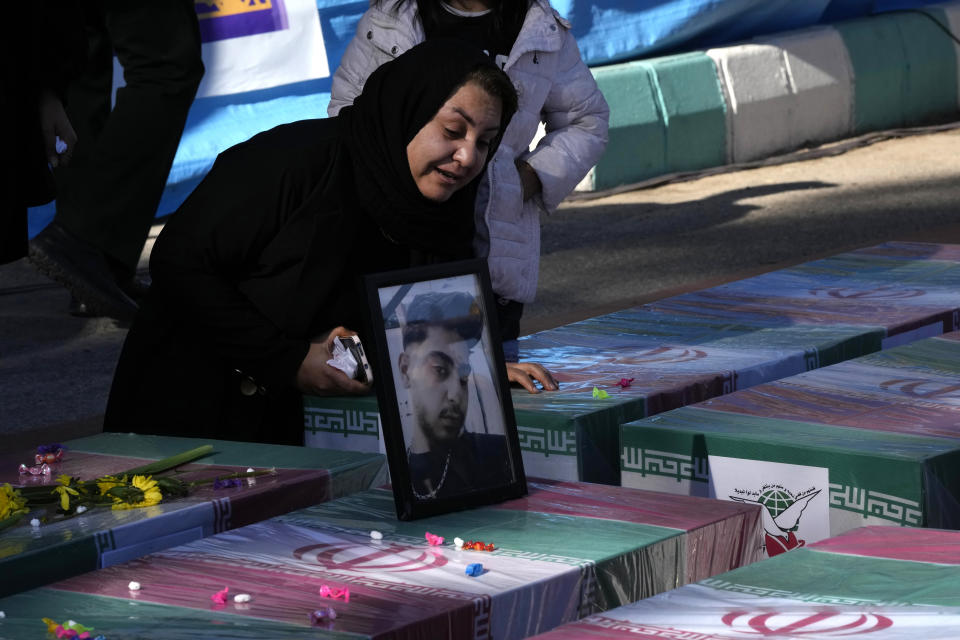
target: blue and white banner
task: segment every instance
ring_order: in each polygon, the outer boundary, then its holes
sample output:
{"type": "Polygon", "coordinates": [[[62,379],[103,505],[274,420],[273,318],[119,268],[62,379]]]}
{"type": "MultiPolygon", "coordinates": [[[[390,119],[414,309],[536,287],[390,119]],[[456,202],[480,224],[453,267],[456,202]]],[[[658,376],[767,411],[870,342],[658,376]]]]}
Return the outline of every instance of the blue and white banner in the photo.
{"type": "MultiPolygon", "coordinates": [[[[206,72],[190,115],[157,213],[164,216],[175,210],[211,167],[217,153],[260,132],[286,122],[326,116],[331,76],[354,33],[359,19],[369,5],[368,0],[194,0],[204,41],[203,54],[206,72]]],[[[554,7],[572,23],[572,32],[588,65],[598,66],[671,53],[721,46],[756,36],[897,10],[912,9],[934,4],[939,0],[551,0],[554,7]]],[[[53,204],[31,210],[30,233],[35,236],[53,217],[53,204]]],[[[122,84],[122,70],[116,65],[114,87],[122,84]]]]}
{"type": "Polygon", "coordinates": [[[203,56],[206,72],[197,94],[197,98],[234,94],[270,88],[329,76],[330,72],[315,0],[195,0],[203,43],[203,56]]]}

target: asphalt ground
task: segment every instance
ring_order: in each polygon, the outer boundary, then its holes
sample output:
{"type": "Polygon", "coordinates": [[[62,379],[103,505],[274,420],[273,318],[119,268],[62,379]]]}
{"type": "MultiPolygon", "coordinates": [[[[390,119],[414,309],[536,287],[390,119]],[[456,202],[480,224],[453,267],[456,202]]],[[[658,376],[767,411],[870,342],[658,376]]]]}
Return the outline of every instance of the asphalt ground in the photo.
{"type": "MultiPolygon", "coordinates": [[[[776,164],[697,177],[595,199],[566,202],[558,212],[543,220],[541,272],[537,300],[526,307],[521,331],[529,333],[683,292],[710,286],[890,239],[960,244],[960,128],[934,132],[924,131],[858,146],[865,140],[830,145],[777,160],[776,164]]],[[[74,318],[67,314],[68,292],[37,273],[26,260],[0,267],[0,450],[62,440],[98,432],[115,365],[126,330],[110,320],[74,318]]],[[[157,393],[176,393],[176,379],[157,393]]]]}

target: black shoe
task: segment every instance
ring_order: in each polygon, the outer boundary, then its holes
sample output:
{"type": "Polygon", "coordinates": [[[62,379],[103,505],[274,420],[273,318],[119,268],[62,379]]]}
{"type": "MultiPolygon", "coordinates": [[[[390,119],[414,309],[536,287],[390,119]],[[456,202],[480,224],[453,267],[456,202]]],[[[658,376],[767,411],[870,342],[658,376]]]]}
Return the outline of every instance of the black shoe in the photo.
{"type": "Polygon", "coordinates": [[[138,308],[137,303],[118,285],[106,257],[102,252],[72,235],[56,222],[52,222],[29,243],[29,258],[38,270],[66,287],[75,299],[82,302],[84,314],[112,317],[123,322],[131,321],[138,308]]]}

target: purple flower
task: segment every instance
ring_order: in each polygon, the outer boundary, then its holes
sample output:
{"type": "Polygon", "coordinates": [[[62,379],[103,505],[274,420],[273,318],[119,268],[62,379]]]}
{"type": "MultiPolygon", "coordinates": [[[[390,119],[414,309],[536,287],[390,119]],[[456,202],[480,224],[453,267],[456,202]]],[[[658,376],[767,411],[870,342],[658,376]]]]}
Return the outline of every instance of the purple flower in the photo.
{"type": "Polygon", "coordinates": [[[65,448],[62,444],[58,443],[52,443],[54,444],[42,445],[37,446],[37,453],[42,455],[44,454],[51,453],[55,454],[59,450],[65,450],[65,448]]]}
{"type": "Polygon", "coordinates": [[[222,479],[218,478],[214,480],[213,487],[215,490],[242,486],[242,480],[239,478],[232,478],[222,479]]]}

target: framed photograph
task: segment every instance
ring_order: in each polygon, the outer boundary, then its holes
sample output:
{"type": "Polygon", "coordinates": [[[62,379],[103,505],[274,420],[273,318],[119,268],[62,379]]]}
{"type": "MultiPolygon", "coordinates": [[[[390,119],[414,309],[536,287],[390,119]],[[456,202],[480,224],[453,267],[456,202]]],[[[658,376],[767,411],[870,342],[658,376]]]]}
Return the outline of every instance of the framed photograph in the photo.
{"type": "Polygon", "coordinates": [[[382,426],[398,517],[409,520],[501,501],[527,494],[516,426],[486,261],[471,260],[366,276],[366,285],[375,349],[374,374],[382,426]]]}

